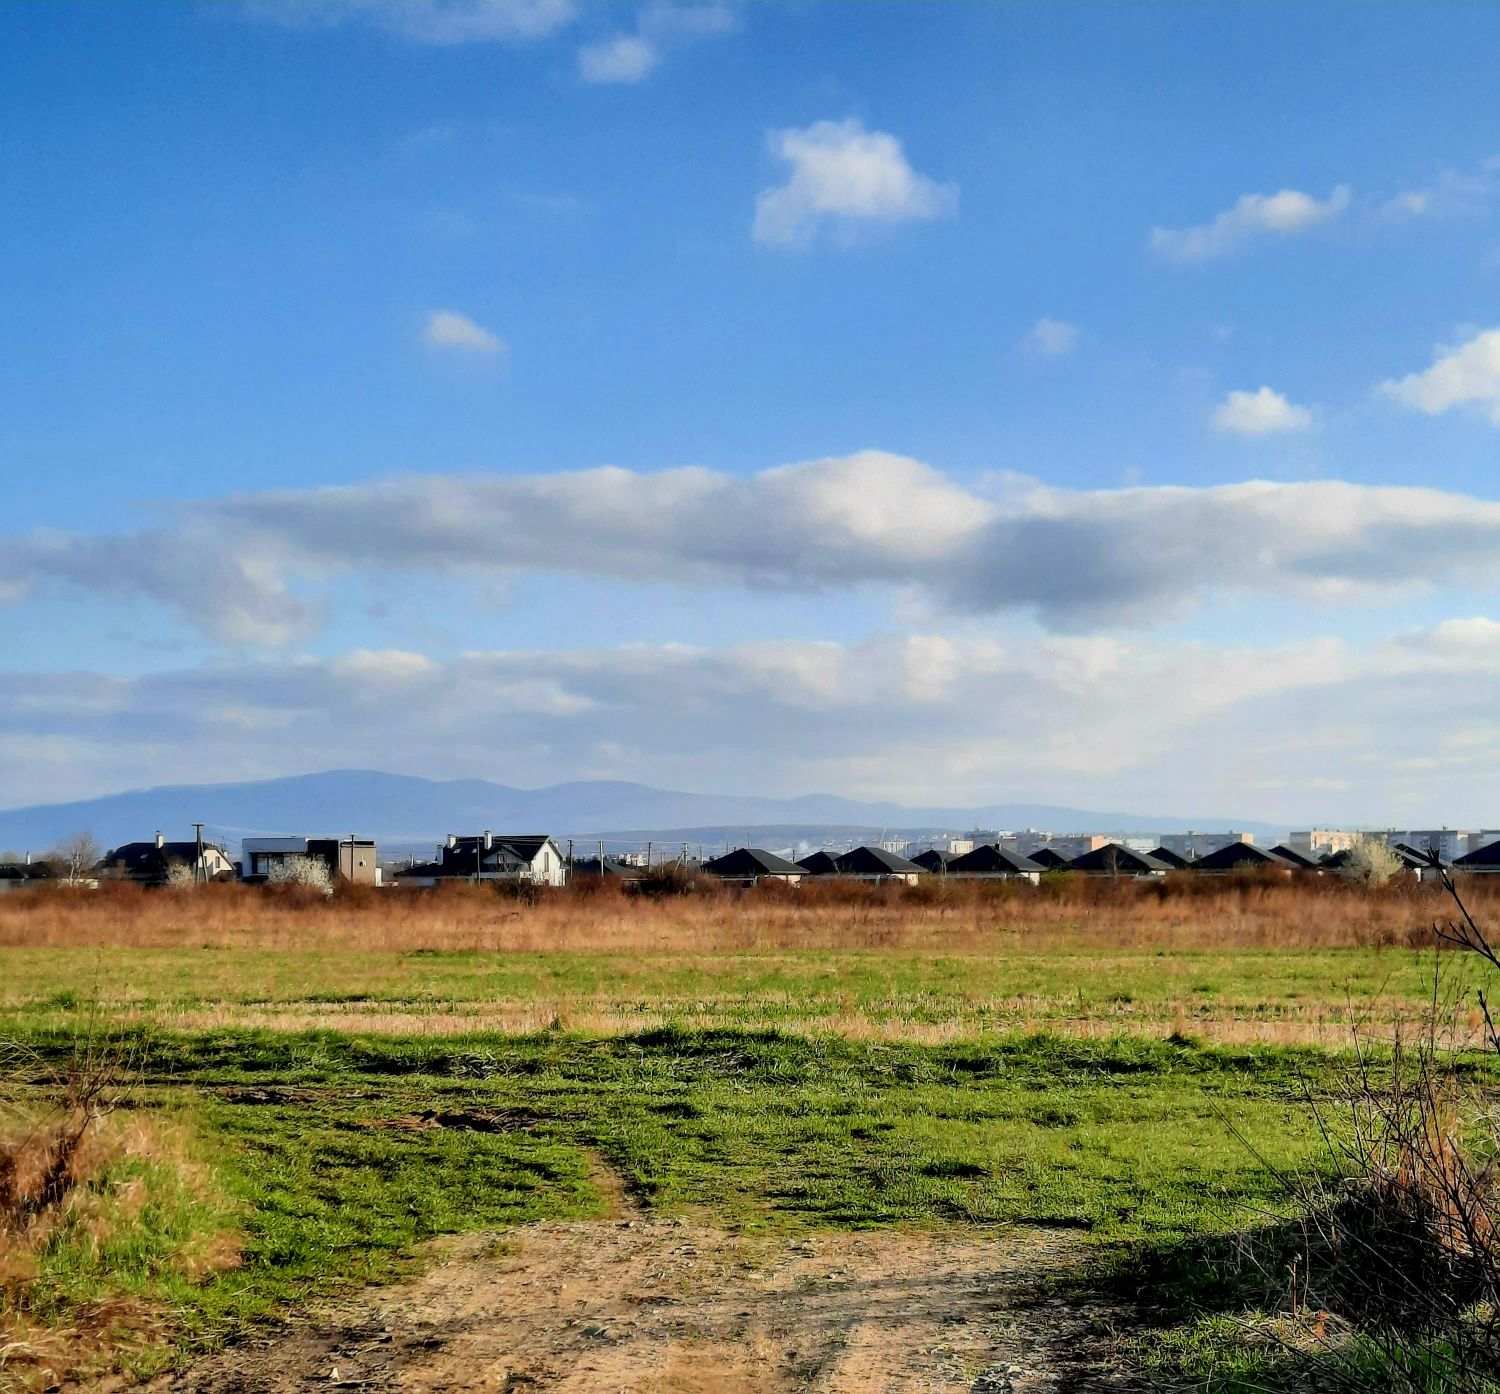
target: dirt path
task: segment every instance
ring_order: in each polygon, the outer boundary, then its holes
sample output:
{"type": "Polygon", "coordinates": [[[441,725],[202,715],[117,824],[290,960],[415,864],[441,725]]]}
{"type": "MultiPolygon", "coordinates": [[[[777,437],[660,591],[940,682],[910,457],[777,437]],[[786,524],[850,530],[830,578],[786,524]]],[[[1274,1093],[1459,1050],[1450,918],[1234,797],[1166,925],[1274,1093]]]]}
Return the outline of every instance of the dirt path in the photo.
{"type": "Polygon", "coordinates": [[[539,1224],[500,1236],[473,1236],[433,1246],[431,1268],[415,1281],[366,1291],[272,1339],[235,1348],[153,1387],[160,1394],[284,1394],[311,1389],[356,1389],[424,1394],[463,1390],[518,1394],[1055,1394],[1125,1388],[1096,1358],[1111,1314],[1040,1296],[1038,1279],[1073,1269],[1080,1258],[1076,1239],[1052,1230],[822,1233],[800,1240],[743,1236],[691,1222],[657,1220],[629,1211],[613,1221],[539,1224]]]}

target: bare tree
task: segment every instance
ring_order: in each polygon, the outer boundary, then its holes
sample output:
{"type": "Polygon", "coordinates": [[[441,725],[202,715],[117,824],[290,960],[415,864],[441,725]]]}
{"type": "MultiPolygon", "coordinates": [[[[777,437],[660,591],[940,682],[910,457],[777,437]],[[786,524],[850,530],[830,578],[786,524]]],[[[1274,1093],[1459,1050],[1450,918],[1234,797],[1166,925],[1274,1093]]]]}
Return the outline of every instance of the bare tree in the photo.
{"type": "Polygon", "coordinates": [[[49,855],[49,859],[61,869],[64,880],[69,885],[78,885],[93,879],[93,872],[103,853],[101,846],[88,830],[82,829],[73,832],[61,840],[49,855]]]}

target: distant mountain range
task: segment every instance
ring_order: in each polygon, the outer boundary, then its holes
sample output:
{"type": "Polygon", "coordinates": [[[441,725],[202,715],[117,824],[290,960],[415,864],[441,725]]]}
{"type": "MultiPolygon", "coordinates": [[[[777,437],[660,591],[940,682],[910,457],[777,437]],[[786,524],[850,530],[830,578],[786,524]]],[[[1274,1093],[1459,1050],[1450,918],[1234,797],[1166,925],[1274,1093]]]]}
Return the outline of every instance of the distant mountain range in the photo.
{"type": "Polygon", "coordinates": [[[150,837],[159,828],[171,838],[191,836],[193,822],[203,822],[210,839],[235,844],[246,835],[302,834],[371,836],[391,852],[428,848],[448,832],[548,832],[561,837],[703,843],[764,840],[775,845],[876,833],[1038,827],[1058,831],[1161,833],[1230,827],[1255,833],[1259,842],[1286,831],[1273,824],[1217,817],[1186,818],[1014,803],[965,808],[907,806],[817,794],[785,799],[676,792],[623,781],[583,781],[525,790],[481,780],[435,780],[370,771],[338,770],[252,782],[170,786],[131,791],[89,800],[0,811],[0,849],[40,853],[74,830],[87,829],[106,847],[150,837]]]}

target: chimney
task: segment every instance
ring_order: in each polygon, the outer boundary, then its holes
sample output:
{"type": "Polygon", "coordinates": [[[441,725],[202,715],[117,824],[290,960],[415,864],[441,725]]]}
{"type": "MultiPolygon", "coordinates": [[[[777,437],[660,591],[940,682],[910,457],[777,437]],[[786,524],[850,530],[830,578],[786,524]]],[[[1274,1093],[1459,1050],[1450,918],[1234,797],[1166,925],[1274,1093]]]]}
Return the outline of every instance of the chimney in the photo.
{"type": "Polygon", "coordinates": [[[485,850],[488,851],[492,849],[493,841],[492,831],[486,829],[483,834],[483,845],[485,850]]]}
{"type": "Polygon", "coordinates": [[[163,833],[158,829],[155,834],[155,846],[159,849],[164,847],[165,841],[163,833]]]}
{"type": "Polygon", "coordinates": [[[446,841],[446,847],[451,850],[456,847],[456,835],[452,834],[448,834],[446,841]]]}

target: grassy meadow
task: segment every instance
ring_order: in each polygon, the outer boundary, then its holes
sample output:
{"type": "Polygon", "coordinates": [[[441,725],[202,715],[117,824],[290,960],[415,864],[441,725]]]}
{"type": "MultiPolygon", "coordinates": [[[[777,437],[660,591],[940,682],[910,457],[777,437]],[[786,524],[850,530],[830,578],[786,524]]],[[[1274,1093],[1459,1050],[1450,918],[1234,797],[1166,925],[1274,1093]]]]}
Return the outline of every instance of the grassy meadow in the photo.
{"type": "MultiPolygon", "coordinates": [[[[1272,1222],[1289,1204],[1279,1175],[1328,1165],[1318,1121],[1336,1124],[1354,1024],[1375,1035],[1420,1016],[1434,993],[1430,926],[1445,908],[1426,888],[1299,887],[1249,880],[1169,888],[1062,883],[1028,896],[1009,891],[707,896],[648,902],[611,893],[516,901],[487,889],[310,900],[215,887],[207,893],[13,896],[0,901],[0,1121],[38,1117],[80,1036],[115,1050],[129,1081],[108,1126],[147,1125],[191,1161],[191,1195],[161,1188],[161,1153],[118,1145],[78,1187],[94,1227],[70,1220],[0,1256],[0,1335],[11,1333],[0,1382],[40,1388],[71,1358],[148,1372],[341,1286],[402,1273],[432,1235],[606,1213],[613,1185],[660,1213],[706,1217],[731,1228],[794,1232],[812,1227],[1037,1225],[1074,1231],[1097,1255],[1099,1281],[1151,1264],[1150,1321],[1169,1334],[1146,1341],[1159,1387],[1262,1388],[1272,1366],[1192,1305],[1203,1243],[1272,1222]],[[92,1329],[112,1311],[119,1336],[109,1355],[48,1345],[39,1332],[92,1329]]],[[[1444,971],[1451,1019],[1462,1035],[1477,1027],[1458,960],[1444,971]]]]}

